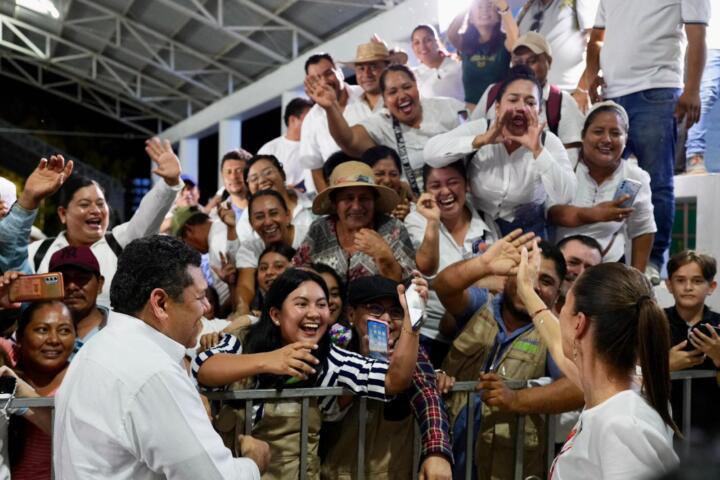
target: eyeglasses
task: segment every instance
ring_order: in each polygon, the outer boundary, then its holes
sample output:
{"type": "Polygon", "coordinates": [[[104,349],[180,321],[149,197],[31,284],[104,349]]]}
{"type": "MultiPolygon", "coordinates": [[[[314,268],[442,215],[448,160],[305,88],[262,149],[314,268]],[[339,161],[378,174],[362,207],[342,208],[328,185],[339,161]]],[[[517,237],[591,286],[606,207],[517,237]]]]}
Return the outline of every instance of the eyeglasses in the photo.
{"type": "Polygon", "coordinates": [[[544,10],[545,9],[541,10],[533,16],[533,22],[530,27],[530,31],[539,32],[540,27],[541,27],[544,15],[544,10]]]}
{"type": "Polygon", "coordinates": [[[262,171],[257,174],[254,174],[248,177],[248,183],[254,183],[258,181],[262,178],[265,179],[270,178],[274,175],[276,170],[272,167],[268,167],[262,171]]]}
{"type": "Polygon", "coordinates": [[[396,306],[391,307],[388,309],[379,304],[367,304],[363,307],[371,317],[377,318],[381,317],[385,313],[387,313],[391,320],[397,321],[404,319],[405,314],[402,307],[396,306]]]}

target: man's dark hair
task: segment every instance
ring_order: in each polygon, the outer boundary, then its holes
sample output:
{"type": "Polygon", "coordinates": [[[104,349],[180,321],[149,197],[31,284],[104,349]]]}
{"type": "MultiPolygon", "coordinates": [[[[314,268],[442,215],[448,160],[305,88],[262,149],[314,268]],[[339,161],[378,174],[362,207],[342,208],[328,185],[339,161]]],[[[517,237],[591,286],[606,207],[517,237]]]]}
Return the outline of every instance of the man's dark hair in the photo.
{"type": "Polygon", "coordinates": [[[392,159],[398,171],[402,174],[402,164],[398,153],[392,148],[382,145],[376,146],[368,149],[362,154],[361,159],[362,162],[373,168],[378,161],[388,158],[392,159]]]}
{"type": "Polygon", "coordinates": [[[417,83],[416,77],[412,70],[408,66],[401,64],[393,64],[386,68],[382,73],[379,80],[380,91],[384,94],[386,89],[386,80],[387,76],[392,72],[397,72],[402,73],[408,77],[413,83],[417,83]]]}
{"type": "Polygon", "coordinates": [[[321,53],[317,53],[312,55],[305,61],[304,69],[307,76],[309,66],[320,63],[322,60],[326,60],[330,62],[335,69],[335,63],[331,55],[322,51],[321,53]]]}
{"type": "Polygon", "coordinates": [[[183,239],[187,234],[187,227],[197,225],[201,225],[212,220],[209,215],[203,212],[198,208],[199,207],[194,206],[190,208],[195,211],[196,211],[183,225],[178,232],[177,237],[183,239]]]}
{"type": "Polygon", "coordinates": [[[330,155],[326,160],[323,165],[323,175],[326,181],[329,181],[331,174],[335,167],[342,163],[350,161],[356,161],[358,160],[348,155],[342,151],[337,151],[330,155]]]}
{"type": "Polygon", "coordinates": [[[531,68],[525,65],[517,65],[510,68],[510,69],[506,77],[503,79],[496,98],[497,103],[499,104],[508,87],[516,81],[525,80],[534,83],[537,89],[538,97],[538,101],[542,103],[543,97],[543,90],[542,86],[531,68]]]}
{"type": "Polygon", "coordinates": [[[224,154],[221,160],[220,168],[222,169],[226,161],[229,160],[249,161],[252,157],[251,153],[241,148],[237,148],[239,149],[232,150],[224,154]]]}
{"type": "Polygon", "coordinates": [[[561,282],[565,278],[567,271],[566,263],[563,255],[559,248],[550,242],[541,239],[538,244],[542,252],[542,257],[553,261],[555,265],[555,269],[561,282]]]}
{"type": "Polygon", "coordinates": [[[717,272],[717,263],[714,257],[706,254],[699,253],[693,250],[684,250],[672,256],[668,261],[667,268],[668,278],[671,278],[674,273],[681,267],[690,263],[696,263],[700,268],[704,279],[708,282],[712,282],[714,279],[717,272]]]}
{"type": "Polygon", "coordinates": [[[154,235],[132,241],[124,249],[118,260],[117,269],[110,288],[111,307],[117,312],[131,315],[135,315],[142,310],[149,300],[151,291],[157,288],[163,289],[175,302],[181,302],[184,289],[194,282],[187,270],[188,266],[200,267],[201,255],[176,238],[163,235],[154,235]]]}
{"type": "Polygon", "coordinates": [[[433,170],[438,170],[442,168],[451,168],[457,171],[460,176],[464,179],[468,178],[466,172],[465,160],[461,159],[447,165],[443,167],[433,167],[425,163],[422,170],[423,183],[426,192],[427,190],[428,180],[427,180],[430,174],[433,170]]]}
{"type": "Polygon", "coordinates": [[[577,234],[579,235],[574,235],[564,238],[557,243],[557,248],[562,250],[565,245],[572,241],[577,241],[589,248],[597,250],[602,258],[603,254],[603,250],[599,242],[595,239],[591,237],[585,235],[577,234]]]}
{"type": "Polygon", "coordinates": [[[293,98],[286,106],[283,118],[285,126],[289,126],[290,117],[301,117],[304,112],[309,109],[313,106],[313,102],[301,97],[293,98]]]}

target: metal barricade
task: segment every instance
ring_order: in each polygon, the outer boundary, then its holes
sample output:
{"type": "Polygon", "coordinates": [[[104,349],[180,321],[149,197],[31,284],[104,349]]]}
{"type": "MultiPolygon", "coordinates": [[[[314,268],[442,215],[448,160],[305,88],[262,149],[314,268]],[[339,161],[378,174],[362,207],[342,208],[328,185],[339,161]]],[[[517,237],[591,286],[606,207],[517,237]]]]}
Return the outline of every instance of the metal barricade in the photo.
{"type": "MultiPolygon", "coordinates": [[[[286,389],[281,391],[268,389],[262,390],[246,390],[206,393],[207,398],[214,403],[228,401],[244,401],[246,433],[252,430],[252,410],[255,402],[268,400],[295,399],[301,401],[300,464],[300,479],[305,480],[307,476],[308,448],[308,417],[311,398],[334,396],[353,395],[353,393],[338,387],[315,387],[311,388],[286,389]]],[[[691,437],[692,380],[717,377],[718,372],[710,370],[691,370],[672,373],[671,380],[682,380],[683,413],[682,418],[682,431],[686,440],[691,437]]],[[[365,427],[367,419],[367,398],[359,397],[358,429],[357,480],[365,480],[365,427]]],[[[475,421],[474,414],[474,403],[476,382],[456,382],[452,392],[468,392],[466,434],[466,443],[468,450],[474,449],[473,425],[475,421]]],[[[518,416],[514,463],[515,467],[514,480],[523,480],[524,440],[525,416],[518,416]]],[[[10,401],[9,408],[54,408],[54,398],[50,397],[40,398],[14,398],[10,401]]],[[[548,469],[552,462],[555,454],[554,415],[547,415],[548,431],[547,442],[548,469]]],[[[414,455],[415,465],[419,467],[419,430],[416,424],[415,431],[415,446],[414,455]]],[[[521,389],[527,387],[527,381],[506,380],[507,386],[512,389],[521,389]]],[[[680,457],[685,458],[689,452],[690,441],[681,441],[680,446],[680,457]]],[[[466,463],[465,479],[472,479],[472,455],[466,463]]],[[[5,407],[0,400],[0,408],[5,407]]]]}

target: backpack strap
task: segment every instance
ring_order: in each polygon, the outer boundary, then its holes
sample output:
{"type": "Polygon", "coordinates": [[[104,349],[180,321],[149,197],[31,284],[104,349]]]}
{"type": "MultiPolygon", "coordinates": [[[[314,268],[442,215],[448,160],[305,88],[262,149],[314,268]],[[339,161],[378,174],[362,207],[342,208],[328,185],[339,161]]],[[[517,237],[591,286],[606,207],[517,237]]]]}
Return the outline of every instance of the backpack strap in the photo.
{"type": "Polygon", "coordinates": [[[121,246],[112,233],[107,233],[105,236],[106,241],[111,250],[115,253],[116,257],[120,256],[123,250],[122,246],[121,246]]]}
{"type": "Polygon", "coordinates": [[[56,237],[50,237],[43,240],[35,254],[33,258],[33,263],[34,269],[36,273],[38,272],[41,264],[46,254],[56,237]]]}
{"type": "Polygon", "coordinates": [[[491,86],[488,93],[485,111],[486,115],[491,108],[497,99],[499,92],[502,87],[504,82],[500,81],[501,82],[497,82],[491,86]]]}
{"type": "Polygon", "coordinates": [[[546,105],[546,116],[548,123],[548,127],[553,134],[557,135],[561,116],[562,92],[556,85],[550,85],[548,99],[546,105]]]}

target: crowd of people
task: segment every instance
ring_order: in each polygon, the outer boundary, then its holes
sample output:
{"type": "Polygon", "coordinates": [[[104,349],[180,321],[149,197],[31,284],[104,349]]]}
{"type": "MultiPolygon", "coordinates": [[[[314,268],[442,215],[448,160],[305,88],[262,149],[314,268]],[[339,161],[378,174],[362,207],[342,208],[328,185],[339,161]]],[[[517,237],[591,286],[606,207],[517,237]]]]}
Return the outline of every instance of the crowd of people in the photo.
{"type": "MultiPolygon", "coordinates": [[[[54,418],[43,408],[10,409],[9,448],[2,464],[17,479],[60,479],[232,478],[277,480],[299,478],[302,451],[308,479],[349,479],[357,477],[359,397],[368,397],[364,452],[365,478],[438,480],[455,478],[514,479],[516,445],[522,436],[523,478],[652,478],[674,470],[680,461],[673,447],[683,413],[691,407],[694,429],[711,438],[720,433],[720,389],[715,378],[693,382],[692,405],[685,405],[670,379],[670,371],[720,369],[720,315],[704,305],[716,286],[714,257],[687,249],[667,259],[674,213],[673,170],[679,122],[691,127],[709,111],[700,89],[707,45],[716,49],[720,30],[710,26],[710,0],[656,2],[652,0],[528,0],[515,16],[505,0],[476,0],[450,23],[447,36],[456,53],[449,52],[433,25],[416,25],[409,39],[420,65],[409,68],[407,55],[374,36],[348,61],[337,61],[328,53],[312,53],[305,63],[306,98],[293,99],[284,109],[287,132],[254,153],[238,148],[221,156],[222,187],[203,207],[196,179],[184,175],[168,141],[148,139],[145,149],[159,179],[127,222],[112,227],[103,189],[95,180],[77,175],[61,155],[41,159],[15,200],[0,203],[0,259],[1,375],[16,378],[16,397],[56,397],[54,418]],[[312,398],[302,419],[300,399],[259,399],[247,413],[243,402],[229,401],[211,412],[204,393],[217,390],[343,387],[348,395],[312,398]],[[24,275],[61,273],[65,294],[22,303],[16,297],[24,275]],[[55,194],[63,230],[54,237],[28,242],[42,200],[55,194]],[[664,267],[675,305],[662,311],[653,293],[664,267]],[[476,395],[452,390],[456,381],[476,381],[476,395]],[[558,439],[548,437],[550,415],[558,414],[558,439]],[[555,462],[547,469],[547,442],[557,443],[555,462]],[[357,86],[346,83],[341,65],[355,71],[357,86]],[[419,426],[419,463],[414,464],[414,426],[419,426]],[[515,430],[518,415],[526,417],[524,433],[515,430]]],[[[701,130],[688,145],[689,170],[702,170],[701,130]]]]}

